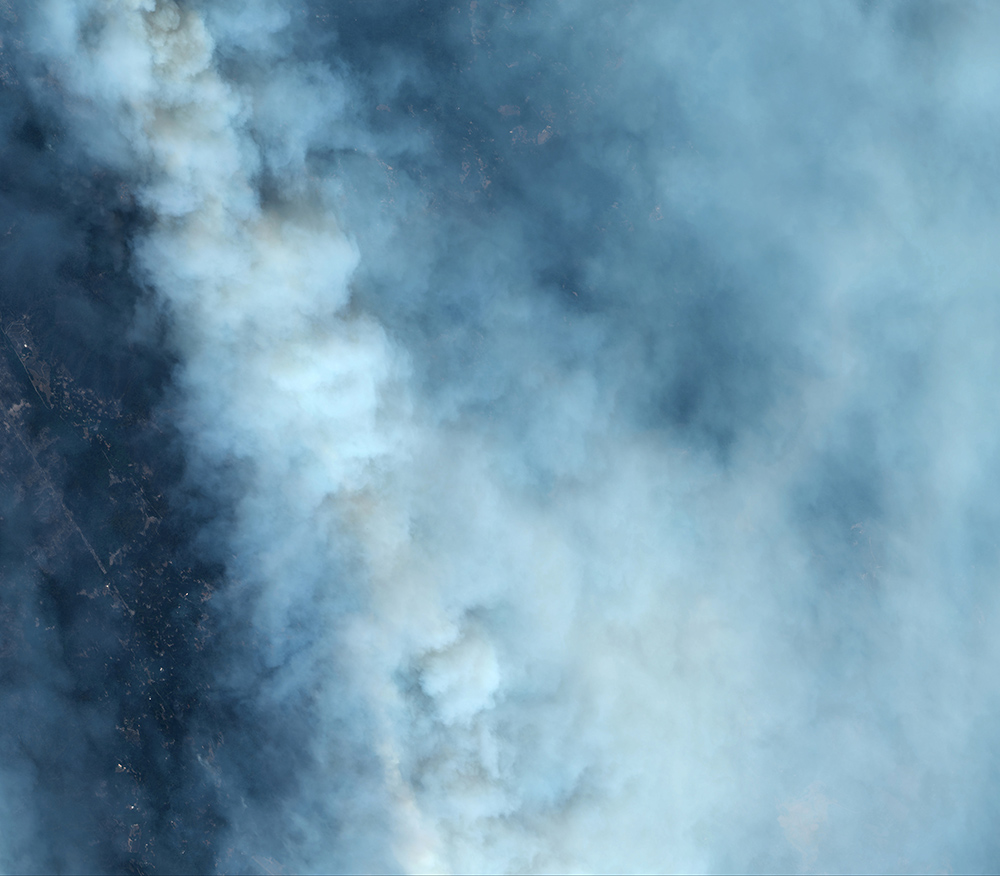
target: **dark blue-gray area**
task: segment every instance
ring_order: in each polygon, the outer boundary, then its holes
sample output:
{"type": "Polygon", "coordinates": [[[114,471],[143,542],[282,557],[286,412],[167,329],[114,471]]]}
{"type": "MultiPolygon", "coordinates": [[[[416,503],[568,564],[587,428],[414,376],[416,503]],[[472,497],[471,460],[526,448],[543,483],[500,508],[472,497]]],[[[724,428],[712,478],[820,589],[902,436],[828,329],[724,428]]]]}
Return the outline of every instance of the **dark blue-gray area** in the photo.
{"type": "MultiPolygon", "coordinates": [[[[12,809],[3,830],[2,866],[16,872],[205,872],[214,869],[218,791],[205,785],[197,759],[208,744],[191,729],[191,715],[202,709],[211,660],[210,625],[202,603],[219,581],[219,568],[189,549],[202,524],[188,512],[182,490],[184,459],[167,415],[157,411],[175,363],[154,326],[143,341],[130,340],[135,308],[146,295],[131,277],[130,243],[145,223],[130,193],[131,181],[87,159],[59,121],[52,94],[39,89],[32,60],[8,56],[0,102],[0,386],[4,414],[0,442],[0,626],[0,771],[12,809]]],[[[7,46],[19,44],[14,27],[3,35],[7,46]]]]}

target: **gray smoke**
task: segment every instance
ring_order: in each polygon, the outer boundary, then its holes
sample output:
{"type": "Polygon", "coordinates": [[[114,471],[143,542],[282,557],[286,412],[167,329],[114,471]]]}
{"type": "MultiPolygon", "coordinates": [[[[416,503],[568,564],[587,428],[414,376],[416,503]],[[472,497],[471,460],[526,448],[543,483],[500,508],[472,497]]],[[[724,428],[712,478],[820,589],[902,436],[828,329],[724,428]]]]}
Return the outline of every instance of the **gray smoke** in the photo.
{"type": "MultiPolygon", "coordinates": [[[[998,862],[998,676],[996,340],[1000,325],[996,156],[1000,15],[992,5],[919,3],[721,4],[543,1],[506,3],[52,0],[21,9],[23,69],[33,69],[32,101],[50,108],[82,154],[130,180],[143,221],[130,230],[133,276],[149,290],[133,315],[130,338],[155,347],[163,325],[177,366],[160,408],[184,441],[188,513],[199,524],[189,549],[223,566],[225,582],[210,600],[216,643],[185,727],[192,753],[170,805],[213,795],[212,864],[220,870],[475,872],[992,871],[998,862]]],[[[7,866],[23,866],[27,827],[4,828],[7,866]]],[[[11,782],[26,782],[11,754],[11,782]]]]}

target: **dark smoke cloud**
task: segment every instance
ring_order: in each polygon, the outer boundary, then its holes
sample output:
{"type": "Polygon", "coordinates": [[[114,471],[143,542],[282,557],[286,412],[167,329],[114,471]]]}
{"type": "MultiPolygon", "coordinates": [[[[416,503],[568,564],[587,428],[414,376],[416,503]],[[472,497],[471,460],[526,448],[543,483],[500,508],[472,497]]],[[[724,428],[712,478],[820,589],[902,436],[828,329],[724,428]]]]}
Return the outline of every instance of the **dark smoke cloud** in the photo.
{"type": "Polygon", "coordinates": [[[53,0],[6,10],[3,217],[5,384],[3,781],[29,805],[7,817],[1,848],[8,869],[241,871],[993,871],[997,860],[997,554],[996,303],[998,16],[990,5],[894,4],[499,3],[53,0]]]}

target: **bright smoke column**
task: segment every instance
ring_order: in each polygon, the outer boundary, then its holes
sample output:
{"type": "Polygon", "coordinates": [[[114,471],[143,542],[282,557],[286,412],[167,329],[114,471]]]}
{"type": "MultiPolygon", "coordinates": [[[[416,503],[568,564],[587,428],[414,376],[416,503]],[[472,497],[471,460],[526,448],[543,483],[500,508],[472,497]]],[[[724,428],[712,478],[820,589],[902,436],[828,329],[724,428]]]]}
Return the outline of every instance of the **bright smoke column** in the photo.
{"type": "Polygon", "coordinates": [[[137,243],[145,279],[157,292],[181,360],[175,400],[196,480],[232,504],[232,520],[207,536],[226,539],[228,586],[214,610],[254,635],[254,661],[233,660],[218,681],[272,722],[259,747],[223,746],[203,778],[229,789],[225,846],[297,871],[342,869],[491,870],[989,869],[996,798],[995,547],[987,533],[998,517],[973,472],[996,469],[986,374],[995,373],[989,292],[998,274],[983,242],[997,217],[973,192],[987,162],[972,148],[948,183],[925,169],[947,159],[952,128],[979,139],[983,87],[955,57],[977,52],[976,26],[957,18],[909,22],[910,43],[893,43],[892,14],[777,12],[769,21],[622,6],[622,20],[593,24],[587,4],[397,11],[414,40],[382,35],[398,57],[362,50],[393,5],[356,9],[329,58],[317,60],[296,14],[327,20],[324,6],[149,3],[47,3],[33,26],[62,86],[87,108],[76,129],[105,160],[133,168],[153,226],[137,243]],[[500,191],[489,210],[430,204],[411,162],[443,190],[450,115],[479,100],[510,139],[510,171],[470,153],[446,170],[500,191]],[[579,75],[600,61],[594,87],[529,108],[516,65],[544,56],[579,75]],[[387,115],[451,87],[435,139],[351,107],[366,99],[387,115]],[[448,80],[449,54],[495,30],[496,72],[480,55],[448,80]],[[291,753],[287,786],[250,791],[258,764],[291,753]],[[948,112],[911,85],[918,65],[916,54],[960,108],[948,112]],[[820,33],[859,59],[841,82],[836,50],[819,51],[820,33]],[[605,34],[619,30],[630,55],[623,77],[605,34]],[[672,95],[674,114],[642,104],[651,90],[672,95]],[[913,146],[907,140],[922,113],[936,122],[913,146]],[[325,167],[308,155],[326,148],[342,155],[325,167]],[[792,74],[772,71],[777,44],[792,74]],[[425,42],[421,15],[440,25],[425,42]],[[535,157],[560,148],[561,163],[535,157]]]}

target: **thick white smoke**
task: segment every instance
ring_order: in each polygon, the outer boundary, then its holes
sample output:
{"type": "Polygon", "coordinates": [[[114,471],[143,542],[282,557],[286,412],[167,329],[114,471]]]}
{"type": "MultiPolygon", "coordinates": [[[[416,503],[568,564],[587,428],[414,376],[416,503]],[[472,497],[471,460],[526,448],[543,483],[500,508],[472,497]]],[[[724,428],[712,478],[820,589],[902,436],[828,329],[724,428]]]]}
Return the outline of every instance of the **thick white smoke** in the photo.
{"type": "MultiPolygon", "coordinates": [[[[995,96],[995,70],[983,64],[982,22],[948,22],[947,43],[914,60],[895,47],[886,19],[854,12],[754,14],[641,4],[616,22],[634,72],[589,100],[633,135],[645,157],[597,155],[609,175],[644,160],[648,223],[675,211],[733,285],[750,288],[788,350],[776,396],[725,457],[626,415],[644,366],[633,329],[593,316],[560,329],[599,359],[540,350],[553,310],[532,291],[530,271],[509,261],[531,244],[501,221],[461,230],[424,205],[417,181],[393,176],[395,156],[433,146],[368,130],[354,102],[367,98],[358,73],[296,58],[287,29],[300,8],[262,1],[242,7],[154,0],[48,0],[33,18],[35,45],[66,93],[67,116],[101,157],[131,169],[152,224],[137,245],[144,275],[169,319],[178,357],[177,410],[197,479],[235,499],[226,548],[231,584],[215,610],[248,617],[261,644],[261,666],[225,680],[309,726],[309,770],[279,804],[288,836],[260,840],[267,807],[233,796],[226,845],[273,858],[290,872],[393,866],[412,872],[934,869],[980,863],[981,823],[995,807],[995,789],[974,778],[995,745],[975,717],[997,711],[995,558],[965,562],[962,529],[981,505],[979,474],[995,455],[988,379],[999,363],[983,312],[994,318],[996,208],[975,189],[980,157],[955,158],[945,178],[923,167],[948,155],[951,131],[975,134],[995,96]],[[497,422],[464,404],[471,390],[418,381],[412,349],[351,286],[359,275],[408,276],[400,283],[432,284],[429,248],[453,255],[423,224],[438,221],[444,234],[469,237],[503,297],[483,303],[482,359],[528,399],[522,412],[498,405],[497,422]],[[883,497],[864,519],[809,522],[826,470],[864,420],[871,459],[846,458],[884,481],[883,497]],[[672,89],[688,115],[688,142],[680,153],[627,93],[645,83],[672,89]],[[325,147],[357,151],[340,174],[319,175],[308,154],[325,147]],[[351,771],[345,739],[375,754],[379,769],[351,771]],[[378,203],[347,203],[375,177],[386,184],[378,203]],[[912,147],[906,114],[940,126],[912,147]],[[790,78],[769,67],[777,47],[789,55],[790,78]]],[[[504,38],[552,50],[571,68],[599,41],[586,4],[561,4],[504,38]],[[581,30],[579,45],[549,33],[581,30]]],[[[658,265],[639,242],[634,251],[596,253],[584,270],[595,289],[628,278],[657,321],[658,265]]],[[[390,99],[411,75],[387,62],[375,86],[390,99]]],[[[240,765],[223,757],[217,781],[238,786],[240,765]]],[[[515,133],[542,148],[560,127],[515,133]]]]}

